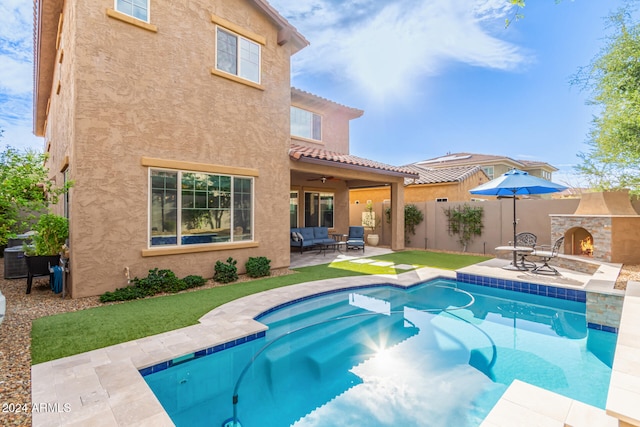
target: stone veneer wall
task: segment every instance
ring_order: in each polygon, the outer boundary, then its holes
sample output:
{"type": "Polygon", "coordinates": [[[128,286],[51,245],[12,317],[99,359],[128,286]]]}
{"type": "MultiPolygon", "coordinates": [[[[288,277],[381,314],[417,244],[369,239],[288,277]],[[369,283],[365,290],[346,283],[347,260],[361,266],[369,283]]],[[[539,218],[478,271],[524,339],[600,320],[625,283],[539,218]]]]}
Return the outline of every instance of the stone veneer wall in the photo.
{"type": "Polygon", "coordinates": [[[606,326],[618,329],[620,325],[624,295],[617,295],[591,292],[587,292],[587,302],[586,319],[589,325],[593,324],[606,326]]]}
{"type": "MultiPolygon", "coordinates": [[[[573,257],[560,255],[549,262],[549,264],[554,266],[587,274],[594,274],[598,269],[599,265],[593,262],[588,259],[577,259],[578,255],[573,257]]],[[[528,259],[535,260],[535,257],[528,257],[528,259]]]]}
{"type": "MultiPolygon", "coordinates": [[[[589,232],[593,237],[594,245],[593,258],[600,261],[611,262],[612,252],[611,253],[612,243],[612,216],[586,216],[564,215],[551,215],[551,241],[554,242],[561,237],[563,237],[567,231],[573,228],[583,228],[589,232]]],[[[560,253],[564,253],[564,248],[561,248],[560,253]]],[[[565,246],[571,243],[565,242],[565,246]]]]}

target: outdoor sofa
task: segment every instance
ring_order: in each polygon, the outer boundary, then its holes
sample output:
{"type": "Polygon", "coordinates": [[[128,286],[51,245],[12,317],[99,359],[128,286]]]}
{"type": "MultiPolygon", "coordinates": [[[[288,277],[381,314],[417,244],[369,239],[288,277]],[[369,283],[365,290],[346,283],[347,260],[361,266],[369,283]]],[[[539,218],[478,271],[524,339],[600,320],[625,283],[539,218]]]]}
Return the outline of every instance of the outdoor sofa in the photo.
{"type": "Polygon", "coordinates": [[[335,240],[329,236],[327,227],[304,227],[300,228],[290,228],[290,247],[300,248],[301,254],[305,248],[310,248],[316,245],[323,244],[328,244],[335,243],[335,240]]]}

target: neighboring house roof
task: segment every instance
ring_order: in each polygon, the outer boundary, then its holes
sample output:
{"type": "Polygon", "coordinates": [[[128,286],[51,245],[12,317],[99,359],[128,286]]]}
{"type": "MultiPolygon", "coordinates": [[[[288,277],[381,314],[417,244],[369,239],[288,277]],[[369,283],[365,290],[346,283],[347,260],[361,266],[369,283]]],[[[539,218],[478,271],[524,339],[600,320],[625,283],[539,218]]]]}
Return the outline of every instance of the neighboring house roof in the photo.
{"type": "Polygon", "coordinates": [[[343,154],[296,144],[291,144],[289,151],[289,155],[291,159],[304,162],[344,168],[348,169],[365,171],[395,176],[399,176],[411,178],[417,178],[418,174],[414,171],[405,167],[398,167],[366,159],[348,154],[343,154]]]}
{"type": "Polygon", "coordinates": [[[335,110],[339,110],[348,116],[349,120],[361,117],[365,111],[343,105],[322,97],[313,94],[294,87],[291,87],[291,100],[292,104],[296,104],[317,110],[325,110],[330,109],[335,110]]]}
{"type": "Polygon", "coordinates": [[[405,178],[405,185],[424,184],[436,184],[462,182],[477,173],[485,174],[480,166],[464,166],[436,169],[427,168],[415,165],[409,165],[404,167],[413,171],[420,176],[416,179],[405,178]]]}
{"type": "Polygon", "coordinates": [[[413,164],[430,168],[436,168],[465,165],[488,165],[502,163],[520,169],[529,169],[536,168],[545,169],[549,171],[557,171],[558,169],[548,163],[535,161],[520,160],[516,160],[506,156],[502,156],[461,152],[463,153],[449,153],[444,156],[423,160],[413,164]]]}

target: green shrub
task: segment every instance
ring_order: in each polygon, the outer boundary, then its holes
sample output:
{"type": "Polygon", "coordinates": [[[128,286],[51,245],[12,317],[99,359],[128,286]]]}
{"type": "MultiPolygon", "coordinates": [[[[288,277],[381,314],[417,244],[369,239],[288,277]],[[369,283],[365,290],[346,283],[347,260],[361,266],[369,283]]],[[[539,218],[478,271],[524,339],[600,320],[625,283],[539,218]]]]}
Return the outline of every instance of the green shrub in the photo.
{"type": "Polygon", "coordinates": [[[221,261],[217,261],[214,268],[215,272],[213,278],[216,281],[222,283],[229,283],[234,281],[238,279],[237,269],[236,264],[238,262],[231,257],[229,257],[226,263],[222,263],[221,261]]]}
{"type": "Polygon", "coordinates": [[[163,292],[177,292],[177,290],[180,287],[179,280],[175,274],[170,270],[166,269],[160,270],[157,268],[150,270],[147,278],[138,279],[137,277],[132,280],[132,283],[136,286],[147,291],[149,295],[152,295],[163,292]]]}
{"type": "Polygon", "coordinates": [[[200,276],[188,275],[184,279],[180,279],[170,270],[161,270],[157,269],[149,270],[148,276],[144,278],[135,278],[131,280],[131,285],[123,288],[119,288],[112,292],[107,292],[100,296],[100,302],[123,301],[142,298],[164,292],[169,293],[175,293],[187,289],[204,285],[206,281],[200,276]]]}
{"type": "Polygon", "coordinates": [[[100,302],[129,301],[127,300],[139,299],[148,296],[147,292],[144,290],[135,286],[127,286],[129,287],[119,288],[112,292],[106,292],[100,296],[100,302]]]}
{"type": "Polygon", "coordinates": [[[39,221],[35,224],[34,229],[37,233],[32,238],[33,246],[24,245],[26,255],[44,256],[55,255],[63,251],[63,247],[69,234],[68,218],[54,214],[48,213],[40,216],[39,221]]]}
{"type": "Polygon", "coordinates": [[[206,282],[206,281],[203,277],[194,275],[190,275],[185,277],[181,280],[184,282],[187,289],[192,288],[203,286],[206,282]]]}
{"type": "Polygon", "coordinates": [[[405,206],[404,216],[405,232],[405,241],[408,245],[410,242],[410,235],[415,235],[415,228],[423,221],[424,217],[423,213],[419,209],[415,204],[409,204],[405,206]]]}
{"type": "Polygon", "coordinates": [[[270,275],[270,260],[265,257],[249,257],[249,258],[245,265],[246,270],[248,276],[254,278],[268,276],[270,275]]]}

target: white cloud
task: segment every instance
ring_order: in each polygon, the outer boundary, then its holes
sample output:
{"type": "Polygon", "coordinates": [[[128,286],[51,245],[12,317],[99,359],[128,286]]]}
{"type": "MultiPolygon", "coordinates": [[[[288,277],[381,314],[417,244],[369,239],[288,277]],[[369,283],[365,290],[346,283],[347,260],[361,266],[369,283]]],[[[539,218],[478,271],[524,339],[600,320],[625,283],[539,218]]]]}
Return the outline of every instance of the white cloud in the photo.
{"type": "Polygon", "coordinates": [[[40,151],[44,151],[44,139],[40,137],[36,137],[31,130],[30,124],[25,124],[16,126],[12,125],[7,125],[0,120],[0,128],[4,130],[2,137],[0,139],[0,151],[4,150],[7,145],[21,150],[28,149],[32,149],[40,151]]]}
{"type": "Polygon", "coordinates": [[[517,46],[491,35],[492,27],[502,26],[511,6],[504,0],[477,0],[471,4],[466,0],[400,0],[368,2],[361,1],[335,2],[324,0],[301,2],[293,0],[271,0],[273,4],[312,44],[293,57],[294,71],[307,75],[322,74],[348,80],[363,92],[377,98],[408,94],[418,78],[436,75],[442,72],[448,64],[457,62],[479,67],[507,70],[514,69],[526,59],[517,46]]]}
{"type": "Polygon", "coordinates": [[[0,129],[4,130],[4,134],[0,142],[0,146],[10,145],[19,148],[29,148],[42,149],[42,139],[34,136],[32,132],[32,117],[33,59],[33,3],[25,0],[3,0],[0,5],[0,129]]]}
{"type": "Polygon", "coordinates": [[[30,94],[32,90],[33,86],[32,78],[33,74],[32,62],[19,61],[9,56],[0,55],[0,61],[2,61],[2,67],[0,67],[0,92],[8,94],[30,94]]]}
{"type": "Polygon", "coordinates": [[[31,2],[20,0],[5,0],[0,5],[0,60],[2,64],[0,68],[0,89],[1,93],[20,94],[29,93],[32,89],[32,80],[33,6],[31,2]]]}

